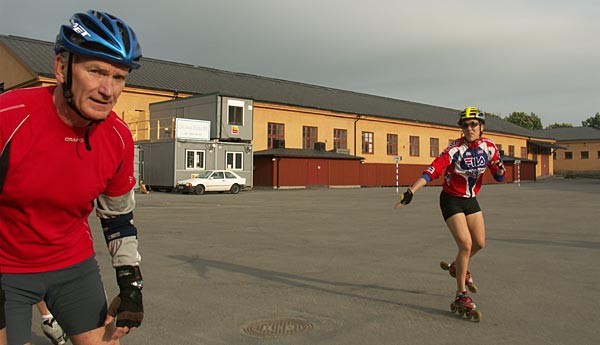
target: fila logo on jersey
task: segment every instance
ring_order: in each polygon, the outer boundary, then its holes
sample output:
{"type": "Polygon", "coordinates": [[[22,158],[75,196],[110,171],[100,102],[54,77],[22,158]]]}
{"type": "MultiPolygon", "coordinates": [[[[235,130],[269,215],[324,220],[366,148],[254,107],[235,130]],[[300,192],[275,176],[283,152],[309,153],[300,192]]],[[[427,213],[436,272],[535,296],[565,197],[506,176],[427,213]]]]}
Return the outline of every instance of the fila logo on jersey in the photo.
{"type": "Polygon", "coordinates": [[[465,165],[469,168],[473,168],[478,167],[485,166],[486,164],[484,156],[480,156],[476,157],[465,157],[464,160],[465,165]]]}

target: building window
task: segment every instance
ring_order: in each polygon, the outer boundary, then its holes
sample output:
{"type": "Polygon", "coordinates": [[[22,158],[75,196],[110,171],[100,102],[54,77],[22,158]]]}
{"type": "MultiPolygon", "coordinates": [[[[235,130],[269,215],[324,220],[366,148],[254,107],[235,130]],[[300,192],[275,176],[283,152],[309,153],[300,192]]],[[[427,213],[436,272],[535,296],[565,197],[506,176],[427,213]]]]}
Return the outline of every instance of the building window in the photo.
{"type": "Polygon", "coordinates": [[[439,138],[430,138],[430,157],[437,157],[439,154],[439,138]]]}
{"type": "Polygon", "coordinates": [[[521,156],[519,157],[523,158],[527,158],[527,148],[525,147],[521,147],[521,156]]]}
{"type": "Polygon", "coordinates": [[[187,150],[185,151],[186,159],[186,169],[204,169],[205,167],[205,151],[201,150],[187,150]]]}
{"type": "Polygon", "coordinates": [[[573,159],[573,155],[572,152],[565,152],[565,160],[569,160],[573,159]]]}
{"type": "Polygon", "coordinates": [[[302,138],[303,142],[303,149],[314,149],[314,145],[317,141],[318,130],[317,127],[303,126],[302,138]]]}
{"type": "Polygon", "coordinates": [[[227,152],[226,155],[226,165],[227,169],[232,170],[243,170],[243,153],[241,152],[227,152]]]}
{"type": "Polygon", "coordinates": [[[515,157],[515,147],[513,145],[509,145],[508,149],[509,149],[508,155],[512,157],[515,157]]]}
{"type": "Polygon", "coordinates": [[[362,153],[371,154],[375,153],[374,152],[374,133],[372,132],[362,132],[362,153]]]}
{"type": "Polygon", "coordinates": [[[496,144],[496,146],[498,149],[498,151],[502,154],[504,154],[502,146],[502,144],[496,144]]]}
{"type": "Polygon", "coordinates": [[[285,134],[284,136],[285,125],[280,123],[273,123],[269,122],[268,125],[268,135],[267,139],[268,143],[268,149],[273,149],[274,145],[273,144],[274,140],[284,140],[285,134]]]}
{"type": "Polygon", "coordinates": [[[229,100],[228,103],[228,124],[231,125],[239,125],[239,126],[243,125],[243,120],[244,102],[242,101],[237,101],[229,100]]]}
{"type": "Polygon", "coordinates": [[[398,154],[398,135],[394,134],[387,134],[387,154],[397,156],[398,154]]]}
{"type": "Polygon", "coordinates": [[[600,159],[600,151],[597,152],[598,156],[598,159],[600,159]]]}
{"type": "Polygon", "coordinates": [[[410,136],[409,139],[409,152],[410,156],[418,156],[420,155],[419,146],[419,137],[417,136],[410,136]]]}
{"type": "Polygon", "coordinates": [[[334,129],[334,149],[347,149],[347,130],[343,129],[334,129]]]}
{"type": "Polygon", "coordinates": [[[581,154],[581,159],[589,159],[589,152],[587,151],[582,151],[581,154]]]}

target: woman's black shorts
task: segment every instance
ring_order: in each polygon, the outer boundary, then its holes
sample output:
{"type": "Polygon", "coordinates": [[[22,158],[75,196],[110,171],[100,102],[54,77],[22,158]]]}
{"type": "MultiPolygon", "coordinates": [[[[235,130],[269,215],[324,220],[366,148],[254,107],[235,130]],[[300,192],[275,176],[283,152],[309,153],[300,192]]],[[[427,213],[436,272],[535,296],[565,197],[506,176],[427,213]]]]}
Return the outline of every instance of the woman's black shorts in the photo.
{"type": "Polygon", "coordinates": [[[440,195],[440,206],[443,216],[444,220],[446,220],[452,216],[458,213],[464,213],[465,215],[469,215],[481,211],[481,209],[476,198],[466,198],[454,196],[451,195],[442,191],[440,195]]]}

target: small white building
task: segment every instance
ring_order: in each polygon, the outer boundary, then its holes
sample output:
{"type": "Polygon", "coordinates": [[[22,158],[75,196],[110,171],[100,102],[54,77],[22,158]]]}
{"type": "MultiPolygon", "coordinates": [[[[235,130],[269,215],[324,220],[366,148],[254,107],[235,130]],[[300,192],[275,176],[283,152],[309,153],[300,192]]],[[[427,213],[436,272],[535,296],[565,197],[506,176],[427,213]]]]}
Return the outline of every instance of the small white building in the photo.
{"type": "Polygon", "coordinates": [[[253,104],[252,100],[223,96],[215,93],[150,104],[149,129],[149,140],[138,141],[141,166],[140,179],[151,189],[173,190],[179,180],[190,178],[204,170],[217,169],[233,170],[246,180],[249,187],[253,187],[253,165],[252,142],[253,104]]]}

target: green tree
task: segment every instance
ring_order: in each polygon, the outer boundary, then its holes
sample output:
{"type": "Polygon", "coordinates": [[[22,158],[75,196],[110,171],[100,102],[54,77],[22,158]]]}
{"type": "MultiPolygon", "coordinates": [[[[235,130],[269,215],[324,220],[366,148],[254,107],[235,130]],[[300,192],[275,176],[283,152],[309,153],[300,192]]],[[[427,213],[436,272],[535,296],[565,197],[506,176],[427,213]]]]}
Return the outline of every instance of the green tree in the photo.
{"type": "Polygon", "coordinates": [[[582,126],[596,128],[596,129],[600,129],[600,112],[597,112],[595,116],[589,118],[582,122],[582,126]]]}
{"type": "Polygon", "coordinates": [[[542,123],[540,118],[536,114],[532,112],[529,115],[523,112],[513,112],[505,118],[505,120],[520,126],[528,129],[533,130],[543,129],[542,123]]]}
{"type": "Polygon", "coordinates": [[[555,123],[550,125],[549,124],[546,128],[546,129],[563,128],[572,128],[573,126],[572,124],[568,123],[555,123]]]}

